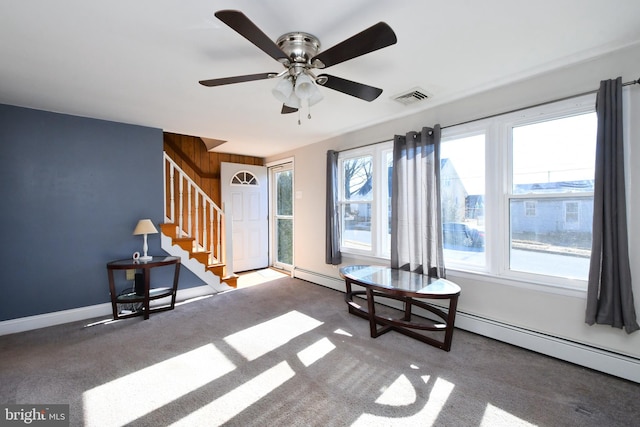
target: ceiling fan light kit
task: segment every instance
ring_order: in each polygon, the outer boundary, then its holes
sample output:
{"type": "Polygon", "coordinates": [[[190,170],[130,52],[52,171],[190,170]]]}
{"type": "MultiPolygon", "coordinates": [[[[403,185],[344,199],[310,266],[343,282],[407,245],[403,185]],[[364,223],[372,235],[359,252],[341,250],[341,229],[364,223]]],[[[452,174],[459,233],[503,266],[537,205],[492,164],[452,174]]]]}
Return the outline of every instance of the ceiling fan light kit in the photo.
{"type": "Polygon", "coordinates": [[[285,70],[279,73],[263,73],[206,80],[200,80],[200,84],[209,87],[264,79],[281,78],[272,90],[272,94],[283,104],[281,113],[285,114],[298,111],[305,104],[309,107],[321,101],[323,97],[318,85],[370,102],[377,98],[382,93],[381,89],[326,74],[315,76],[312,70],[325,68],[394,44],[398,41],[394,32],[385,22],[380,22],[349,38],[327,50],[319,53],[321,44],[318,38],[310,34],[302,32],[290,32],[281,36],[274,42],[240,11],[230,10],[222,10],[215,13],[216,17],[238,33],[284,66],[285,70]]]}

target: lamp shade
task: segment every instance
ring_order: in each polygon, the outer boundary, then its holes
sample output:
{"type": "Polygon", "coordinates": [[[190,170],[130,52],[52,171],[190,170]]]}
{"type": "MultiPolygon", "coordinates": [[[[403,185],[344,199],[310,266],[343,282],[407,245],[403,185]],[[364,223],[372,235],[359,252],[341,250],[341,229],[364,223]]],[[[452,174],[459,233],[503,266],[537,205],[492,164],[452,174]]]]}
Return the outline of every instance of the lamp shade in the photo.
{"type": "Polygon", "coordinates": [[[141,219],[137,224],[133,232],[133,235],[139,235],[154,234],[159,232],[157,230],[150,219],[141,219]]]}
{"type": "Polygon", "coordinates": [[[275,86],[272,91],[273,95],[280,101],[284,103],[289,99],[293,92],[293,84],[290,78],[283,78],[275,86]]]}
{"type": "Polygon", "coordinates": [[[323,99],[323,96],[319,89],[316,86],[315,92],[308,100],[308,105],[311,106],[315,105],[323,99]]]}
{"type": "Polygon", "coordinates": [[[292,108],[300,108],[301,104],[300,100],[295,94],[293,85],[292,80],[288,77],[281,79],[272,91],[273,95],[280,101],[285,105],[292,108]]]}
{"type": "Polygon", "coordinates": [[[298,75],[296,79],[295,89],[295,93],[297,97],[303,100],[312,98],[314,94],[319,92],[313,80],[309,75],[303,73],[298,75]]]}

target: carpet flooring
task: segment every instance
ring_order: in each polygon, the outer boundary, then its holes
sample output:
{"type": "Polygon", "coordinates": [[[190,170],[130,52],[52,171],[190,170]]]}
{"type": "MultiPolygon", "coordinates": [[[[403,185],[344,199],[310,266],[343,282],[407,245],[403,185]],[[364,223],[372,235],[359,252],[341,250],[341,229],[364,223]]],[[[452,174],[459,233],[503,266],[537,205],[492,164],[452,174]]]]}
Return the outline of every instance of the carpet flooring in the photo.
{"type": "Polygon", "coordinates": [[[392,331],[372,340],[367,321],[347,313],[343,293],[285,276],[261,284],[181,303],[172,311],[153,314],[149,320],[134,318],[115,322],[105,318],[67,324],[0,337],[0,404],[68,404],[71,426],[219,426],[597,426],[640,426],[640,385],[456,329],[451,352],[445,352],[392,331]]]}

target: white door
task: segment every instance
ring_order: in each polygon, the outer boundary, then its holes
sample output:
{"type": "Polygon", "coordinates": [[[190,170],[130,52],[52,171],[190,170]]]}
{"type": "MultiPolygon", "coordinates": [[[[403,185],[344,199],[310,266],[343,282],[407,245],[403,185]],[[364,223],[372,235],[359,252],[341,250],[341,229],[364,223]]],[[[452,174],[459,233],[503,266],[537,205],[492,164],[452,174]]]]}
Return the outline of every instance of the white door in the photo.
{"type": "Polygon", "coordinates": [[[267,168],[262,166],[240,164],[221,162],[221,195],[227,214],[226,221],[231,221],[232,234],[227,236],[227,240],[232,246],[232,267],[234,272],[238,272],[268,267],[268,191],[267,168]]]}

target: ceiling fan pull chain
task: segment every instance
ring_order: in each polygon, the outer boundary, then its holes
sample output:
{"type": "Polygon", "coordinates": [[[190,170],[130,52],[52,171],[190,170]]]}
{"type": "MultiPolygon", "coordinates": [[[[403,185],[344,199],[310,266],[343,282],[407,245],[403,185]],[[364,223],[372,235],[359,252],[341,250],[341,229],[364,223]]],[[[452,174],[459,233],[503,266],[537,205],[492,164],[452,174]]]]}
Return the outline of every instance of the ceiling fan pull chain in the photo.
{"type": "Polygon", "coordinates": [[[301,125],[300,113],[300,109],[298,109],[298,125],[301,125]]]}
{"type": "Polygon", "coordinates": [[[310,121],[311,117],[311,112],[310,114],[311,107],[311,103],[310,99],[306,100],[308,101],[308,115],[307,117],[310,121]]]}

